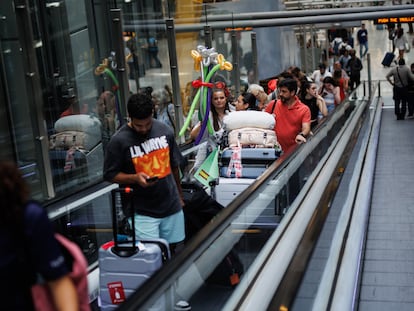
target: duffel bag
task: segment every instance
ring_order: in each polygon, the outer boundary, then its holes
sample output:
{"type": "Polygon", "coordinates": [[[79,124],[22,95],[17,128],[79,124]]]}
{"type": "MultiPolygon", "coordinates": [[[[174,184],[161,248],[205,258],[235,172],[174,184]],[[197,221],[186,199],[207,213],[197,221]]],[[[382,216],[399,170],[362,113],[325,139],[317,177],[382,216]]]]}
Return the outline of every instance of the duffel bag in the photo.
{"type": "Polygon", "coordinates": [[[267,148],[273,148],[278,145],[276,135],[273,129],[269,130],[270,129],[254,128],[241,128],[230,131],[228,135],[228,139],[229,147],[235,147],[240,145],[242,147],[267,148]]]}
{"type": "Polygon", "coordinates": [[[96,137],[95,135],[91,135],[85,132],[77,131],[64,131],[59,133],[51,135],[49,142],[49,149],[65,149],[76,148],[86,150],[90,150],[100,142],[100,137],[96,137]]]}

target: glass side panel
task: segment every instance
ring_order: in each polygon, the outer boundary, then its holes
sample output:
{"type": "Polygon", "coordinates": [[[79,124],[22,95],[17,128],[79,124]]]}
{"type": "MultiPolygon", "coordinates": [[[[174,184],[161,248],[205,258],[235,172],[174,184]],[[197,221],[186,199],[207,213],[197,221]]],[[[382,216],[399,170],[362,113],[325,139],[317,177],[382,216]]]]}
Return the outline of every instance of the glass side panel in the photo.
{"type": "MultiPolygon", "coordinates": [[[[64,5],[54,6],[50,5],[47,10],[51,19],[47,21],[52,40],[45,43],[52,54],[61,56],[52,58],[53,64],[53,74],[55,79],[50,87],[55,89],[51,92],[57,95],[57,100],[51,102],[47,112],[50,147],[49,152],[53,182],[57,196],[81,189],[102,179],[104,123],[96,108],[99,94],[96,83],[97,78],[94,73],[96,60],[91,40],[93,33],[89,26],[86,14],[85,3],[78,4],[73,1],[67,1],[64,5]]],[[[110,138],[105,136],[106,141],[110,138]]]]}
{"type": "Polygon", "coordinates": [[[93,198],[83,203],[72,208],[71,206],[62,207],[57,210],[49,209],[49,216],[53,222],[58,231],[78,244],[88,261],[89,265],[96,266],[98,259],[98,250],[100,246],[107,242],[112,240],[112,234],[111,199],[110,192],[105,192],[98,196],[93,196],[93,198]]]}
{"type": "Polygon", "coordinates": [[[76,0],[65,0],[65,4],[68,14],[67,18],[68,18],[69,31],[72,32],[86,27],[87,25],[87,17],[86,13],[85,2],[80,1],[76,0]]]}

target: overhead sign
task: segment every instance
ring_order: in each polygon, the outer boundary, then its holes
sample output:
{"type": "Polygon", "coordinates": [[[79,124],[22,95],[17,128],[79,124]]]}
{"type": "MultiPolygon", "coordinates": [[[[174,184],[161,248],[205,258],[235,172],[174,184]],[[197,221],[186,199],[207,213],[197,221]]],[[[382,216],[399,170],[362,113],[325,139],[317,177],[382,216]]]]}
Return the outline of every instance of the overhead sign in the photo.
{"type": "Polygon", "coordinates": [[[409,23],[414,22],[414,17],[410,16],[412,17],[390,17],[378,18],[374,20],[374,24],[378,24],[397,23],[409,23]]]}
{"type": "Polygon", "coordinates": [[[243,31],[252,31],[253,29],[253,27],[238,27],[234,28],[229,27],[225,28],[225,31],[228,32],[234,31],[238,32],[243,31]]]}

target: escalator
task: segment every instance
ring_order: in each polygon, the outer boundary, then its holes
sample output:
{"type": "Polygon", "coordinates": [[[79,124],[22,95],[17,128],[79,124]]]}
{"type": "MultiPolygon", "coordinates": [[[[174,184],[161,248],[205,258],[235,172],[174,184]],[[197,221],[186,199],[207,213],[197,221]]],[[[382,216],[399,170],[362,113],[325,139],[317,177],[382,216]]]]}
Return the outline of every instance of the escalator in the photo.
{"type": "MultiPolygon", "coordinates": [[[[295,307],[300,310],[302,306],[300,302],[301,285],[303,281],[321,231],[325,224],[342,181],[347,183],[346,172],[354,170],[356,161],[351,157],[361,143],[361,134],[366,133],[367,122],[372,119],[370,107],[371,102],[365,95],[365,86],[361,85],[319,128],[313,137],[305,144],[299,147],[291,154],[273,163],[268,170],[230,203],[214,220],[200,231],[187,245],[184,250],[169,262],[124,303],[120,306],[119,310],[147,310],[153,307],[172,311],[176,302],[183,300],[188,301],[193,310],[276,310],[295,307]],[[240,277],[240,282],[235,286],[212,283],[209,278],[230,251],[235,251],[243,264],[243,272],[240,277]],[[270,217],[269,210],[273,212],[275,226],[266,226],[259,220],[264,217],[270,217]]],[[[309,299],[313,303],[314,297],[309,299]]]]}

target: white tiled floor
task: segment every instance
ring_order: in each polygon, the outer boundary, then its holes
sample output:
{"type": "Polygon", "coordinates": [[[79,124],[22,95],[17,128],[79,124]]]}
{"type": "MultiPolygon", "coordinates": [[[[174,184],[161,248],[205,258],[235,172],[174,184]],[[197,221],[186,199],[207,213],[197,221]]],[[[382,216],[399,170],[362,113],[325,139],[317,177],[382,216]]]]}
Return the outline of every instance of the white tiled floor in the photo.
{"type": "MultiPolygon", "coordinates": [[[[392,44],[388,37],[388,31],[385,26],[383,30],[378,30],[372,21],[365,21],[366,27],[368,31],[369,48],[370,66],[368,66],[367,58],[363,59],[364,70],[361,73],[361,80],[368,80],[368,67],[370,68],[372,80],[380,80],[386,81],[381,84],[382,95],[385,97],[392,97],[392,89],[390,84],[386,80],[385,76],[389,72],[390,68],[382,66],[381,62],[384,56],[387,51],[392,51],[392,44]]],[[[414,49],[405,55],[406,64],[409,66],[414,62],[414,49]]],[[[407,24],[403,24],[404,33],[411,45],[414,36],[408,33],[408,28],[407,24]]],[[[385,101],[385,105],[393,105],[392,101],[385,101]]],[[[359,54],[359,46],[355,46],[358,56],[359,54]]],[[[395,55],[399,52],[395,51],[395,55]]],[[[355,31],[355,36],[356,34],[357,28],[355,31]]]]}

